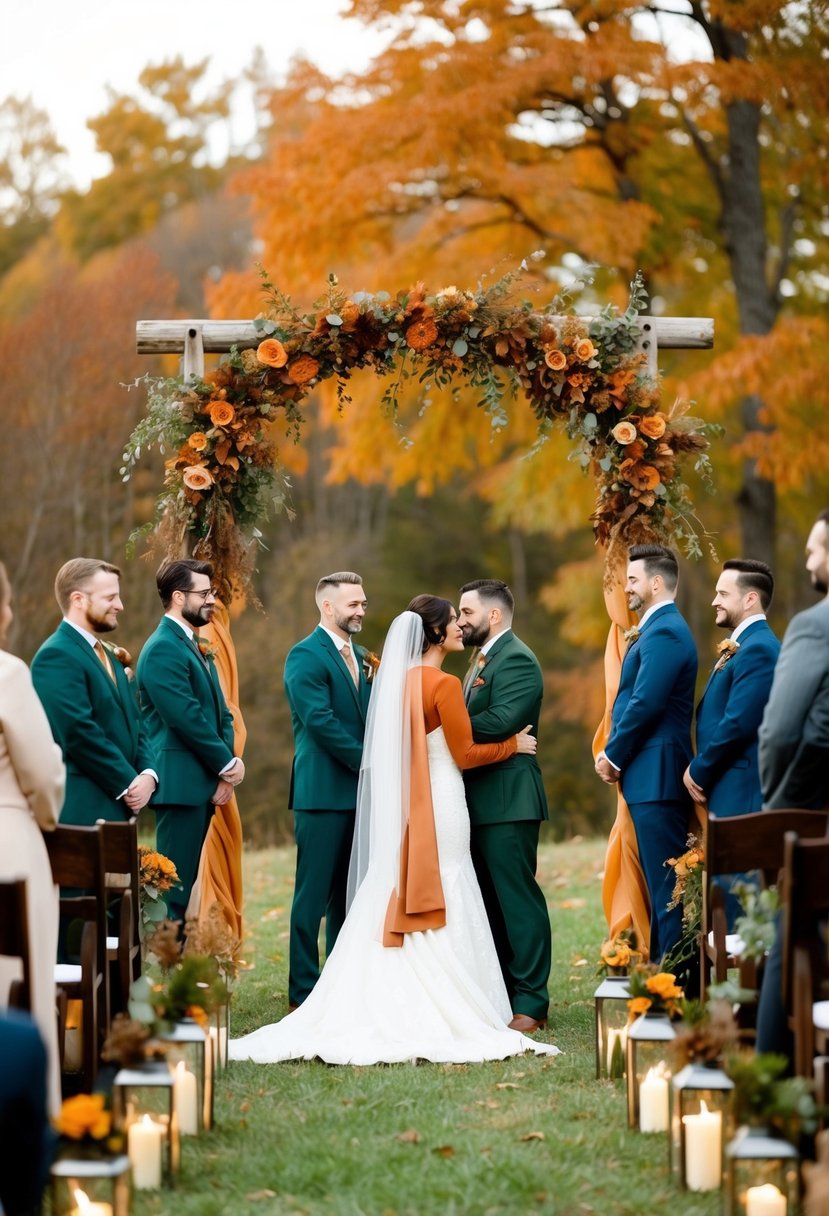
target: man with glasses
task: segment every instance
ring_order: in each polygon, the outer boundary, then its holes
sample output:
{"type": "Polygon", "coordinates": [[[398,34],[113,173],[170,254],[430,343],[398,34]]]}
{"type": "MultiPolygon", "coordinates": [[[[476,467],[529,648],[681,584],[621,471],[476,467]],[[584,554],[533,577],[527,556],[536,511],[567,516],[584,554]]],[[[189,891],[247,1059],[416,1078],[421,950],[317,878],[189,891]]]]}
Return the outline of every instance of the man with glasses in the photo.
{"type": "Polygon", "coordinates": [[[216,594],[212,586],[213,568],[209,563],[188,559],[163,562],[156,575],[157,588],[165,613],[141,652],[136,673],[140,705],[149,736],[158,755],[159,789],[153,804],[157,814],[156,847],[175,863],[182,886],[170,892],[167,901],[171,918],[183,921],[214,807],[226,803],[246,772],[242,760],[233,753],[233,722],[221,689],[213,657],[201,651],[196,629],[210,622],[215,609],[216,594]]]}
{"type": "Polygon", "coordinates": [[[119,822],[137,814],[154,793],[158,782],[155,755],[142,724],[132,686],[123,665],[130,660],[127,652],[102,640],[115,629],[123,606],[120,596],[120,569],[99,559],[74,558],[63,565],[56,576],[55,593],[63,618],[55,633],[42,644],[32,663],[32,679],[48,718],[54,736],[62,750],[67,770],[66,793],[59,820],[65,824],[92,826],[100,819],[119,822]]]}

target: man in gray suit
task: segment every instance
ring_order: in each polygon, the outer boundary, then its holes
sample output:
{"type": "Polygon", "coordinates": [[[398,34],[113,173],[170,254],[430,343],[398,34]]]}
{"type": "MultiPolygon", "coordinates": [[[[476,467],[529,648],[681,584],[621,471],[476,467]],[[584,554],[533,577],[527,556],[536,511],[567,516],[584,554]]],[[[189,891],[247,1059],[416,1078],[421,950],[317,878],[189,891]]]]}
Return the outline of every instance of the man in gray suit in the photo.
{"type": "MultiPolygon", "coordinates": [[[[769,809],[791,808],[820,809],[829,805],[829,509],[816,519],[806,543],[806,566],[814,589],[824,597],[819,604],[795,616],[786,631],[759,735],[759,765],[765,807],[769,809]]],[[[782,952],[779,930],[764,971],[758,1006],[757,1052],[778,1052],[791,1055],[791,1040],[782,999],[782,952]]]]}

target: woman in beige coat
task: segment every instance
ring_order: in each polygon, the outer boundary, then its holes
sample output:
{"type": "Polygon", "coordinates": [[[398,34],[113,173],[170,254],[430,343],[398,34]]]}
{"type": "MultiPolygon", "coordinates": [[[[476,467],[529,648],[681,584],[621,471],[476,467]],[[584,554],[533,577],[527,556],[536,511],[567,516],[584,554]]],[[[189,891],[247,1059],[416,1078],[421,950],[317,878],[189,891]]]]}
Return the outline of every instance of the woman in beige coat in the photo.
{"type": "MultiPolygon", "coordinates": [[[[60,749],[54,741],[46,715],[36,694],[26,664],[2,650],[12,618],[11,591],[5,568],[0,562],[0,881],[23,877],[27,882],[27,901],[32,972],[32,1013],[47,1047],[49,1062],[48,1103],[51,1114],[56,1114],[60,1104],[60,1078],[56,1024],[54,972],[57,950],[58,920],[58,896],[41,832],[55,829],[62,804],[65,780],[65,771],[60,749]]],[[[10,960],[0,960],[0,1005],[6,1005],[9,984],[19,972],[19,965],[10,960]]]]}

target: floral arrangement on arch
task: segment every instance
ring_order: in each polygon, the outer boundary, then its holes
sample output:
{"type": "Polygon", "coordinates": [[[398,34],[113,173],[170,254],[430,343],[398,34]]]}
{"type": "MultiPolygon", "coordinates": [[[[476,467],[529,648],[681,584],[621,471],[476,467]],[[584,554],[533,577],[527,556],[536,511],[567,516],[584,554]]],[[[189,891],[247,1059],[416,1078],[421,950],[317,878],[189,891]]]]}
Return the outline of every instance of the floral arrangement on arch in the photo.
{"type": "Polygon", "coordinates": [[[562,424],[575,444],[575,459],[596,479],[597,497],[592,520],[596,541],[608,549],[609,566],[630,544],[655,541],[681,543],[690,554],[701,551],[692,506],[679,470],[683,457],[693,456],[697,470],[708,478],[708,435],[718,429],[688,416],[682,403],[662,409],[658,382],[648,374],[638,318],[647,300],[640,274],[632,281],[629,305],[623,314],[609,305],[591,319],[564,314],[571,299],[559,295],[543,313],[514,296],[515,281],[529,269],[526,264],[475,291],[448,286],[431,295],[421,282],[399,294],[346,292],[332,274],[323,297],[305,315],[262,273],[267,306],[253,323],[261,339],[255,349],[232,349],[228,359],[195,383],[144,378],[149,388],[148,412],[127,442],[121,475],[128,480],[143,451],[157,444],[166,457],[164,484],[153,520],[132,537],[155,530],[157,548],[177,554],[188,537],[193,555],[213,561],[222,596],[250,593],[256,541],[271,510],[287,509],[289,484],[278,464],[275,436],[279,428],[296,438],[301,434],[301,402],[321,381],[335,377],[340,405],[348,404],[347,383],[352,372],[366,368],[391,381],[382,398],[385,409],[396,417],[403,384],[416,377],[426,391],[432,386],[471,387],[496,430],[508,425],[505,397],[523,392],[539,422],[539,442],[544,442],[554,424],[562,424]]]}

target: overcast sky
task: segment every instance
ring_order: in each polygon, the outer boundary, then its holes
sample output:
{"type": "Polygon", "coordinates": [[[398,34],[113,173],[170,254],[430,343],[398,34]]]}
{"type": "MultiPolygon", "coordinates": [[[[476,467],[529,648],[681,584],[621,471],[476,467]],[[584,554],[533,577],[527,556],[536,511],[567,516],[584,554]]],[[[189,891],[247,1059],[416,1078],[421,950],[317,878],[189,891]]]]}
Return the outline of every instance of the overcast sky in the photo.
{"type": "MultiPolygon", "coordinates": [[[[253,6],[220,0],[0,0],[0,100],[10,95],[29,96],[49,114],[59,139],[69,152],[68,173],[80,187],[108,170],[108,159],[94,155],[94,138],[84,122],[107,108],[107,83],[120,92],[134,92],[141,69],[181,54],[188,65],[210,56],[210,79],[216,82],[236,75],[250,63],[255,46],[262,46],[272,71],[281,74],[294,54],[301,52],[332,74],[364,67],[382,45],[379,35],[339,16],[347,0],[268,0],[253,6]]],[[[238,142],[247,132],[248,115],[241,111],[234,116],[233,138],[238,142]]]]}

